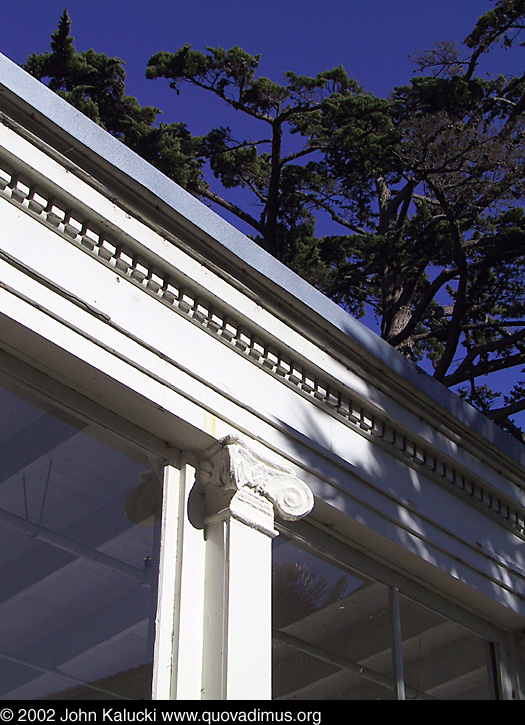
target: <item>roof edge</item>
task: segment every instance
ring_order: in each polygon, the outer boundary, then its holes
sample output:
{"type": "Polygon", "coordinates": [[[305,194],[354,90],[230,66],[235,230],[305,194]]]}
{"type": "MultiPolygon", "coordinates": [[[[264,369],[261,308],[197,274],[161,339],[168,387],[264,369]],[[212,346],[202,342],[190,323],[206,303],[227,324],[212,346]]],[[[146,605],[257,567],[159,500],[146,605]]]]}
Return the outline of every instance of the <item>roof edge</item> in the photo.
{"type": "Polygon", "coordinates": [[[127,147],[5,56],[0,53],[0,106],[3,98],[10,97],[11,102],[21,103],[32,117],[41,117],[54,125],[59,132],[68,136],[86,150],[128,177],[203,234],[214,239],[217,244],[255,272],[279,287],[285,295],[289,295],[341,332],[353,344],[375,359],[377,367],[385,367],[436,405],[518,464],[525,466],[525,447],[487,418],[396,350],[331,300],[270,255],[244,234],[127,147]]]}

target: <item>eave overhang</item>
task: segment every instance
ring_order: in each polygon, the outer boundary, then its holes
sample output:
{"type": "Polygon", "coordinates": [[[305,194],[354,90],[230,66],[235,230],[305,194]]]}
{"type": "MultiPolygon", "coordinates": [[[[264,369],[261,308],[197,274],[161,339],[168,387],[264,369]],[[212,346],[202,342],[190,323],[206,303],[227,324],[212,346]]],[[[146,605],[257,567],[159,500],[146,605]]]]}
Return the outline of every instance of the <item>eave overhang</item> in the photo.
{"type": "Polygon", "coordinates": [[[168,237],[184,238],[185,251],[254,298],[265,308],[311,338],[323,349],[357,371],[375,387],[387,393],[437,428],[447,432],[468,448],[483,449],[493,462],[505,458],[514,471],[525,464],[525,448],[473,408],[408,360],[342,309],[268,254],[242,233],[8,59],[0,53],[0,111],[25,129],[36,136],[49,152],[55,152],[71,161],[71,171],[95,185],[122,208],[131,209],[148,225],[168,237]]]}

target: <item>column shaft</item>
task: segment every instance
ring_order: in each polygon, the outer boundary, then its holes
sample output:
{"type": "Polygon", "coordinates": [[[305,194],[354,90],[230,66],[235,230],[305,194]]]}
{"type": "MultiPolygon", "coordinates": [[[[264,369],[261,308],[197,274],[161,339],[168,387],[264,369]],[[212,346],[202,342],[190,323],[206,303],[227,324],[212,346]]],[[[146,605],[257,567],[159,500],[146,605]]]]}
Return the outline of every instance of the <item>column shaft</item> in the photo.
{"type": "Polygon", "coordinates": [[[230,515],[224,517],[209,524],[206,531],[206,563],[203,692],[203,699],[220,700],[271,700],[271,538],[266,534],[249,526],[230,515]]]}

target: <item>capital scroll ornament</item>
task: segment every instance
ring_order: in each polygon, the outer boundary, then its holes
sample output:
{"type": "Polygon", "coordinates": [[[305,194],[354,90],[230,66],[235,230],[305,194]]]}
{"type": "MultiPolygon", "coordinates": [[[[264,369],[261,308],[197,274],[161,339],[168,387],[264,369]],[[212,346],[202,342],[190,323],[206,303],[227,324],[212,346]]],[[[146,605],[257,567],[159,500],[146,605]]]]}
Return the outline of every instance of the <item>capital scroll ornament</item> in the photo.
{"type": "Polygon", "coordinates": [[[200,467],[200,479],[209,494],[217,500],[232,498],[237,492],[247,488],[269,501],[273,506],[275,515],[285,520],[297,520],[305,516],[312,510],[314,503],[313,495],[309,487],[288,469],[272,462],[258,454],[241,439],[234,436],[228,436],[212,446],[203,456],[200,467]]]}

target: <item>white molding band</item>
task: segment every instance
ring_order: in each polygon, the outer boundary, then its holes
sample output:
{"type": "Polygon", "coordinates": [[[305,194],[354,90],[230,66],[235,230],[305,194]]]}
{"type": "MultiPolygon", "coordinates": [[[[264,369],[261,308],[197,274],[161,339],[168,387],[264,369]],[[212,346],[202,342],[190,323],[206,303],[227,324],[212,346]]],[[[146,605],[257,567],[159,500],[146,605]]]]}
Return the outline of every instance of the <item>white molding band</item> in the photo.
{"type": "MultiPolygon", "coordinates": [[[[525,506],[519,501],[499,491],[488,482],[413,433],[409,433],[340,381],[335,380],[299,355],[286,351],[275,337],[242,319],[225,302],[220,302],[194,281],[190,281],[146,251],[136,240],[121,231],[100,213],[79,202],[72,205],[63,192],[62,198],[47,180],[35,170],[17,169],[14,159],[4,160],[0,153],[0,196],[100,262],[208,333],[289,387],[362,436],[372,440],[408,466],[422,472],[429,478],[525,540],[525,506]]],[[[6,254],[0,254],[10,264],[17,263],[6,254]]]]}

